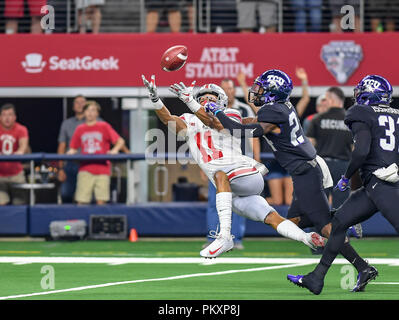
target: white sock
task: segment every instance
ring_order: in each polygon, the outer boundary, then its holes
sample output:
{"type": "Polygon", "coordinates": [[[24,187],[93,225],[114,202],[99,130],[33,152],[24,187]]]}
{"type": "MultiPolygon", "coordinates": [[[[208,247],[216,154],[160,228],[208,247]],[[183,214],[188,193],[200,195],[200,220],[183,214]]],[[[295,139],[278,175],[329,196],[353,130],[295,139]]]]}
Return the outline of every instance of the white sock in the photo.
{"type": "Polygon", "coordinates": [[[220,232],[219,232],[223,237],[227,237],[231,236],[232,213],[232,193],[230,192],[221,192],[216,194],[216,206],[219,218],[220,228],[220,232]]]}
{"type": "Polygon", "coordinates": [[[280,223],[277,227],[277,232],[283,236],[290,239],[303,242],[306,236],[306,233],[302,230],[295,224],[292,221],[288,220],[284,220],[284,221],[280,223]]]}

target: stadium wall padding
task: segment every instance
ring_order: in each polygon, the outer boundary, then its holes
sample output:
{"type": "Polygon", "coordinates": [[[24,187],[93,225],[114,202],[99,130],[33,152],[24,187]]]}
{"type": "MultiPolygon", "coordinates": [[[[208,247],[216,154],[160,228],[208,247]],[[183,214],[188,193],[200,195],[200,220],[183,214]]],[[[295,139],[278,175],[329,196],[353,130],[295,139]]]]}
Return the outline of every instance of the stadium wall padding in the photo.
{"type": "MultiPolygon", "coordinates": [[[[6,206],[0,207],[0,236],[14,235],[49,236],[49,226],[52,221],[82,219],[89,225],[90,221],[90,215],[127,215],[128,230],[135,228],[140,236],[205,236],[207,232],[206,217],[207,203],[200,202],[178,203],[151,203],[126,206],[122,204],[101,206],[91,205],[52,205],[47,204],[31,206],[6,206]]],[[[397,236],[395,230],[381,214],[377,213],[370,219],[362,223],[364,236],[397,236]]],[[[247,220],[245,236],[278,236],[277,232],[273,229],[260,223],[247,220]]],[[[284,205],[276,208],[282,216],[286,216],[288,208],[284,205]]]]}

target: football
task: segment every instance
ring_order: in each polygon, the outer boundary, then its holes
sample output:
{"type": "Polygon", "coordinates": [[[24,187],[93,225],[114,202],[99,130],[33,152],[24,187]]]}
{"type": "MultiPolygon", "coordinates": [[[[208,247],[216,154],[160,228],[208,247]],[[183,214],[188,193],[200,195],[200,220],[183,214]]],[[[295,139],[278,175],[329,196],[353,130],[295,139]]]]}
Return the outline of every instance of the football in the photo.
{"type": "Polygon", "coordinates": [[[164,52],[161,59],[161,68],[165,71],[169,72],[172,71],[176,71],[182,68],[186,62],[187,60],[188,55],[188,51],[186,47],[182,45],[178,45],[171,47],[164,52]]]}

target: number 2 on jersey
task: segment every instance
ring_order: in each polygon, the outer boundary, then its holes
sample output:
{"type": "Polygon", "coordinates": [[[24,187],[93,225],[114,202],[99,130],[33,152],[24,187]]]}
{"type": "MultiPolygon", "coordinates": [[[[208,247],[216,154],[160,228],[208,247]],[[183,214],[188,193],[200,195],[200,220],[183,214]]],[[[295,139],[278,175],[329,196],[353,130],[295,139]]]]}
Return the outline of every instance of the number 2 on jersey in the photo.
{"type": "MultiPolygon", "coordinates": [[[[386,128],[385,132],[386,136],[386,138],[381,138],[380,141],[380,146],[383,150],[388,151],[394,151],[396,143],[395,130],[395,123],[394,119],[390,116],[384,115],[380,115],[378,118],[379,126],[385,127],[386,128]]],[[[399,119],[398,117],[397,124],[399,124],[399,119]]]]}
{"type": "Polygon", "coordinates": [[[298,145],[303,143],[304,142],[304,138],[302,135],[298,136],[297,135],[298,131],[300,130],[299,121],[294,111],[290,113],[289,118],[289,123],[290,127],[293,126],[294,126],[292,130],[291,131],[291,144],[294,146],[298,146],[298,145]]]}
{"type": "Polygon", "coordinates": [[[221,150],[215,148],[212,138],[211,133],[211,131],[205,131],[204,133],[204,137],[202,138],[206,141],[205,147],[203,146],[202,141],[201,132],[197,132],[195,136],[196,141],[198,149],[200,150],[204,163],[207,163],[213,160],[223,157],[223,154],[221,150]]]}

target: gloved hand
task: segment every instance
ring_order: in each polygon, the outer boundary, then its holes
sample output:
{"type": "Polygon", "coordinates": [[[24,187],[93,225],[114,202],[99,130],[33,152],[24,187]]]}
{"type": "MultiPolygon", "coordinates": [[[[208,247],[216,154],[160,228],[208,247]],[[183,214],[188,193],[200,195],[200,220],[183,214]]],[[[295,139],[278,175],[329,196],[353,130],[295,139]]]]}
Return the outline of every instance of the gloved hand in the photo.
{"type": "Polygon", "coordinates": [[[347,178],[343,175],[342,175],[340,180],[338,182],[336,186],[335,185],[335,189],[337,189],[341,191],[344,191],[348,189],[349,187],[349,179],[347,178]]]}
{"type": "Polygon", "coordinates": [[[223,110],[224,108],[216,103],[214,102],[207,102],[204,106],[206,112],[209,112],[215,115],[216,114],[218,110],[223,110]]]}
{"type": "Polygon", "coordinates": [[[155,84],[155,75],[152,75],[151,78],[151,82],[147,81],[144,75],[142,75],[143,82],[149,93],[149,97],[153,103],[154,103],[158,102],[159,98],[158,94],[157,93],[157,88],[155,84]]]}
{"type": "Polygon", "coordinates": [[[171,85],[169,89],[170,91],[178,96],[178,98],[186,104],[189,104],[193,99],[193,92],[194,86],[196,81],[193,81],[189,87],[186,87],[184,83],[182,82],[171,85]]]}

